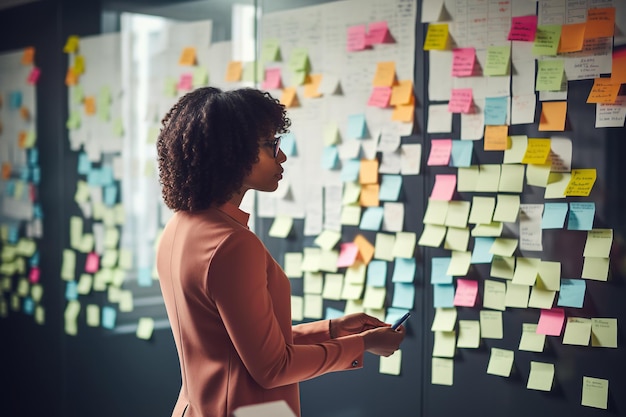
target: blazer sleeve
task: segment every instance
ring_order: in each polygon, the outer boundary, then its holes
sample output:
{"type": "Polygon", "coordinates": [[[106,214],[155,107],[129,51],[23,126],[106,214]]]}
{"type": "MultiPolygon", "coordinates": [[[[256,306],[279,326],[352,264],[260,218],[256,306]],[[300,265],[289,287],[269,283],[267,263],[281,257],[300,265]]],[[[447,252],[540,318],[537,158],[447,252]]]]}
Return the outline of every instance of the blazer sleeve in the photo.
{"type": "Polygon", "coordinates": [[[330,334],[330,320],[321,320],[312,322],[299,324],[292,327],[292,331],[295,344],[306,344],[323,342],[331,339],[330,334]]]}
{"type": "Polygon", "coordinates": [[[247,370],[257,383],[265,388],[272,388],[299,382],[330,372],[357,368],[361,367],[364,348],[362,337],[357,335],[307,344],[287,343],[274,313],[272,299],[268,290],[267,279],[266,251],[263,245],[253,233],[247,230],[239,230],[230,235],[219,245],[209,266],[207,288],[216,305],[224,325],[237,352],[247,370]]]}

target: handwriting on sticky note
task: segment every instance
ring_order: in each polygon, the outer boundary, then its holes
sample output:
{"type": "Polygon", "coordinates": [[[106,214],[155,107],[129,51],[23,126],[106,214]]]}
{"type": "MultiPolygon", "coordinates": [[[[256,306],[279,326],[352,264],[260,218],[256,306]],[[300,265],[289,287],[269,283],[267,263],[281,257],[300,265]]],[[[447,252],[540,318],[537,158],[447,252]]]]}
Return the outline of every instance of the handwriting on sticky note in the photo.
{"type": "Polygon", "coordinates": [[[467,47],[469,48],[457,48],[453,49],[452,76],[455,77],[461,77],[470,76],[473,74],[475,62],[475,48],[467,47]]]}
{"type": "Polygon", "coordinates": [[[535,89],[537,91],[560,91],[564,73],[564,61],[561,59],[551,59],[549,60],[539,60],[538,63],[537,77],[535,89]]]}
{"type": "Polygon", "coordinates": [[[535,55],[556,55],[561,34],[561,25],[539,25],[536,32],[532,52],[535,55]]]}
{"type": "Polygon", "coordinates": [[[538,20],[536,15],[530,15],[526,16],[516,16],[512,17],[511,26],[507,39],[510,40],[530,42],[534,41],[537,28],[537,24],[538,20]]]}
{"type": "Polygon", "coordinates": [[[448,24],[444,23],[439,23],[437,24],[430,24],[429,23],[425,41],[423,47],[424,50],[445,50],[447,46],[448,40],[448,24]]]}
{"type": "Polygon", "coordinates": [[[452,139],[433,139],[431,142],[431,149],[429,157],[427,163],[428,166],[446,166],[449,164],[451,152],[452,144],[452,139]]]}
{"type": "Polygon", "coordinates": [[[474,280],[470,280],[458,278],[457,281],[457,286],[454,301],[454,305],[457,306],[474,307],[476,300],[478,292],[478,282],[474,280]]]}
{"type": "Polygon", "coordinates": [[[616,102],[617,98],[621,85],[619,82],[616,82],[610,78],[596,78],[592,88],[586,102],[589,103],[600,103],[611,104],[616,102]]]}
{"type": "Polygon", "coordinates": [[[350,52],[365,50],[366,46],[366,25],[356,25],[348,28],[347,39],[347,51],[350,52]]]}
{"type": "Polygon", "coordinates": [[[571,177],[565,191],[565,196],[588,196],[596,180],[597,175],[595,167],[591,169],[573,169],[571,177]]]}
{"type": "Polygon", "coordinates": [[[451,93],[451,97],[448,106],[448,111],[451,113],[469,113],[471,109],[473,100],[473,92],[472,88],[463,88],[459,89],[452,89],[451,93]]]}
{"type": "Polygon", "coordinates": [[[608,7],[606,8],[590,8],[587,12],[587,19],[584,37],[585,39],[605,37],[612,37],[614,33],[615,21],[615,7],[608,7]]]}
{"type": "Polygon", "coordinates": [[[550,153],[551,144],[551,140],[549,139],[529,138],[527,142],[527,147],[521,162],[525,164],[539,164],[537,165],[545,164],[547,160],[550,153]]]}
{"type": "Polygon", "coordinates": [[[496,125],[485,125],[484,146],[484,150],[487,151],[504,150],[508,149],[508,126],[506,125],[494,126],[496,125]]]}
{"type": "Polygon", "coordinates": [[[484,75],[499,76],[507,75],[509,71],[511,50],[510,45],[504,46],[489,46],[487,50],[487,58],[484,70],[484,75]]]}

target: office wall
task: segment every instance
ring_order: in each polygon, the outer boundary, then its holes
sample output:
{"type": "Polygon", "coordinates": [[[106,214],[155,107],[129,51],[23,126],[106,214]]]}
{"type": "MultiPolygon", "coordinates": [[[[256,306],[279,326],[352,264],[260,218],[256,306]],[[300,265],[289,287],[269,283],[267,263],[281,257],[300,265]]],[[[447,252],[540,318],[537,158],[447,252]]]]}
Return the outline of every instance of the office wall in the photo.
{"type": "MultiPolygon", "coordinates": [[[[29,315],[14,313],[0,321],[1,344],[8,370],[1,372],[4,389],[1,395],[7,415],[26,416],[42,414],[70,416],[167,415],[176,397],[180,379],[174,346],[169,329],[157,329],[149,341],[138,340],[133,333],[118,334],[82,326],[77,336],[67,336],[64,329],[65,287],[58,276],[61,266],[60,248],[69,246],[68,221],[78,211],[73,202],[77,154],[69,149],[66,121],[67,89],[63,83],[68,58],[60,52],[69,34],[88,36],[102,32],[102,4],[91,2],[42,2],[0,12],[0,50],[13,50],[34,44],[43,75],[38,85],[38,129],[42,171],[41,196],[45,218],[41,252],[41,270],[50,271],[45,278],[46,323],[38,326],[29,315]]],[[[366,354],[364,370],[329,375],[301,384],[304,416],[353,416],[406,415],[441,416],[459,413],[486,415],[566,414],[576,416],[605,416],[625,414],[626,406],[620,394],[626,387],[619,368],[623,355],[623,331],[618,327],[618,348],[563,345],[562,336],[548,336],[543,353],[518,351],[522,323],[537,323],[539,309],[507,308],[503,313],[503,339],[482,339],[478,349],[455,348],[453,386],[431,384],[431,365],[434,337],[431,327],[435,315],[430,259],[451,255],[447,249],[418,246],[415,253],[417,268],[414,280],[415,302],[402,350],[401,375],[379,373],[379,358],[366,354]],[[607,411],[581,406],[582,376],[590,376],[609,380],[609,401],[607,411]],[[555,377],[551,392],[543,392],[526,389],[531,360],[555,364],[555,377]],[[516,352],[512,375],[507,378],[486,374],[492,346],[516,352]]],[[[589,198],[568,197],[565,201],[595,201],[594,228],[612,228],[614,233],[608,282],[588,280],[583,309],[566,308],[566,316],[618,318],[618,325],[625,316],[620,301],[624,296],[622,260],[624,189],[619,180],[623,177],[624,128],[595,129],[595,105],[585,103],[593,82],[586,80],[568,82],[566,131],[554,134],[572,139],[572,168],[596,168],[598,177],[589,198]]],[[[402,144],[422,143],[422,173],[404,177],[399,201],[405,205],[404,229],[420,236],[424,229],[423,220],[436,175],[456,173],[456,168],[426,165],[432,139],[461,138],[460,116],[454,115],[451,133],[427,133],[428,105],[441,102],[429,97],[429,53],[421,50],[428,26],[421,24],[418,11],[415,35],[415,122],[411,134],[402,137],[402,144]]],[[[517,251],[516,255],[561,262],[562,278],[580,278],[586,232],[563,230],[543,231],[543,251],[517,251]]],[[[291,233],[285,239],[269,236],[274,217],[257,217],[258,231],[275,257],[282,262],[286,253],[299,252],[314,245],[314,236],[304,235],[305,219],[295,218],[291,233]]],[[[477,303],[472,307],[457,307],[459,320],[479,320],[485,279],[490,279],[489,264],[473,265],[465,278],[479,281],[477,303]]],[[[541,108],[538,104],[533,124],[510,126],[509,134],[546,138],[553,134],[538,130],[541,108]]],[[[483,151],[481,141],[475,141],[472,164],[502,164],[502,151],[483,151]]],[[[524,203],[543,204],[543,189],[525,184],[520,195],[524,203]]],[[[374,243],[376,232],[345,225],[341,230],[343,243],[362,233],[374,243]]],[[[267,13],[291,9],[289,4],[264,2],[267,13]]],[[[393,285],[389,268],[385,307],[392,305],[393,285]]],[[[488,193],[460,192],[453,199],[472,201],[473,195],[492,196],[488,193]]],[[[303,279],[291,279],[295,296],[304,295],[303,279]]],[[[324,299],[324,306],[342,310],[347,302],[324,299]]],[[[512,237],[519,233],[517,224],[506,227],[512,237]]]]}

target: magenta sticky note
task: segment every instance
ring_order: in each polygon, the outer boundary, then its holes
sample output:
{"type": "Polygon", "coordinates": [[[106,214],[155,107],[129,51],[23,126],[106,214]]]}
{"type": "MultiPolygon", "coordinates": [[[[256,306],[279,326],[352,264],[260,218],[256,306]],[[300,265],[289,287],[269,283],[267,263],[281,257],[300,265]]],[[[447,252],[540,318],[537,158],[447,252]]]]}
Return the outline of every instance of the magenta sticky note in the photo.
{"type": "Polygon", "coordinates": [[[267,68],[265,71],[265,79],[262,84],[262,88],[266,90],[271,89],[277,89],[281,88],[282,83],[281,78],[281,68],[267,68]]]}
{"type": "Polygon", "coordinates": [[[435,183],[432,190],[430,198],[435,200],[439,200],[450,201],[453,195],[456,188],[456,182],[457,178],[456,175],[446,174],[439,174],[435,176],[435,183]]]}
{"type": "Polygon", "coordinates": [[[542,309],[540,317],[536,331],[536,333],[541,334],[552,336],[559,336],[562,330],[565,318],[565,313],[564,309],[560,308],[553,308],[551,309],[542,309]]]}
{"type": "Polygon", "coordinates": [[[472,107],[473,97],[473,93],[472,88],[464,88],[460,89],[452,89],[451,96],[450,100],[448,104],[448,111],[452,113],[469,113],[472,107]]]}
{"type": "Polygon", "coordinates": [[[94,273],[98,271],[99,269],[99,257],[97,253],[93,252],[92,252],[87,255],[85,265],[85,272],[90,273],[94,273]]]}
{"type": "Polygon", "coordinates": [[[366,39],[366,25],[356,25],[348,28],[347,39],[347,51],[351,52],[356,51],[364,50],[367,46],[366,39]]]}
{"type": "Polygon", "coordinates": [[[457,77],[461,77],[470,76],[473,74],[475,62],[475,48],[471,48],[457,48],[453,49],[452,76],[457,77]]]}
{"type": "Polygon", "coordinates": [[[535,40],[535,36],[537,28],[537,15],[530,15],[524,16],[513,17],[510,30],[508,36],[507,40],[523,41],[532,42],[535,40]]]}
{"type": "Polygon", "coordinates": [[[36,67],[33,67],[29,74],[27,78],[27,83],[30,84],[35,84],[37,83],[41,73],[40,69],[36,67]]]}
{"type": "Polygon", "coordinates": [[[454,302],[454,306],[459,306],[472,307],[475,305],[478,292],[478,282],[474,280],[461,279],[457,279],[457,285],[455,293],[454,302]]]}
{"type": "Polygon", "coordinates": [[[374,87],[367,104],[369,106],[384,108],[389,106],[390,100],[392,93],[392,87],[374,87]]]}
{"type": "Polygon", "coordinates": [[[39,267],[31,267],[30,271],[29,272],[29,278],[28,278],[30,283],[35,284],[39,282],[40,278],[40,272],[41,272],[39,267]]]}
{"type": "Polygon", "coordinates": [[[382,21],[378,22],[373,22],[369,24],[369,28],[368,32],[366,36],[366,43],[369,45],[388,43],[392,40],[388,27],[387,21],[382,21]]]}
{"type": "Polygon", "coordinates": [[[431,148],[429,156],[427,163],[428,166],[448,166],[450,159],[452,147],[452,139],[432,139],[431,142],[431,148]]]}
{"type": "Polygon", "coordinates": [[[355,261],[358,254],[358,246],[352,242],[342,243],[340,246],[340,251],[337,263],[337,267],[349,267],[353,265],[355,261]]]}
{"type": "Polygon", "coordinates": [[[192,89],[193,74],[189,73],[185,73],[181,75],[177,86],[179,91],[181,90],[184,91],[188,91],[192,89]]]}

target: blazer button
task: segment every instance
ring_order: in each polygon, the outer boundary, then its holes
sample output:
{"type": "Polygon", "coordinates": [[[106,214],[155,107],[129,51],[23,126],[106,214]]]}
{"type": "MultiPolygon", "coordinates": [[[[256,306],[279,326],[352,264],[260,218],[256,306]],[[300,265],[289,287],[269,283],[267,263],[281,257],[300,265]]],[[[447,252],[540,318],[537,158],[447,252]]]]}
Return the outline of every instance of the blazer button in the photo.
{"type": "Polygon", "coordinates": [[[352,363],[352,367],[357,367],[359,364],[358,360],[354,360],[352,363]]]}

